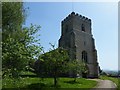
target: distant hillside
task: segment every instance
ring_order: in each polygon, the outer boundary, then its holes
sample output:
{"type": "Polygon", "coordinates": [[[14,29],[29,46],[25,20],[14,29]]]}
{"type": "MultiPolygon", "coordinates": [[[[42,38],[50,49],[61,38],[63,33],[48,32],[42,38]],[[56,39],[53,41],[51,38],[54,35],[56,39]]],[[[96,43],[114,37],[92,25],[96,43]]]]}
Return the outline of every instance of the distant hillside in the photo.
{"type": "Polygon", "coordinates": [[[109,75],[114,76],[120,76],[120,71],[107,70],[104,70],[102,71],[109,75]]]}

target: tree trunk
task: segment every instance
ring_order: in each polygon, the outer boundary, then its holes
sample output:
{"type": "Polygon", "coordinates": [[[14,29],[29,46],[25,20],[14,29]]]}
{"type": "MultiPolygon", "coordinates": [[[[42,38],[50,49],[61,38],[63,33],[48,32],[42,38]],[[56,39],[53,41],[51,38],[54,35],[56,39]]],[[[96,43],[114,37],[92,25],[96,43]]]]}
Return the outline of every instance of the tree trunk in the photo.
{"type": "Polygon", "coordinates": [[[57,84],[57,79],[58,78],[54,77],[54,86],[58,85],[57,84]]]}
{"type": "Polygon", "coordinates": [[[74,77],[74,82],[76,82],[76,77],[74,77]]]}

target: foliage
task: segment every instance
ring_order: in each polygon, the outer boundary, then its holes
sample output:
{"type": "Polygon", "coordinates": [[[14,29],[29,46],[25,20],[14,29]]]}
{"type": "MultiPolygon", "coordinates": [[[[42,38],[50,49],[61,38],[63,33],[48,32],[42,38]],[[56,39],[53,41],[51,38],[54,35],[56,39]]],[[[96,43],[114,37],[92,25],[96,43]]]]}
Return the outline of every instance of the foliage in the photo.
{"type": "Polygon", "coordinates": [[[64,73],[66,64],[68,60],[69,56],[68,58],[68,54],[67,51],[61,48],[59,48],[55,49],[53,44],[52,46],[51,44],[52,48],[51,51],[44,54],[39,57],[41,58],[38,58],[42,61],[39,61],[39,66],[37,65],[35,65],[39,67],[38,72],[39,70],[40,75],[42,75],[42,77],[46,76],[50,76],[54,78],[54,85],[56,86],[58,81],[59,80],[57,80],[61,73],[64,73]]]}
{"type": "Polygon", "coordinates": [[[69,69],[66,69],[67,71],[71,73],[71,74],[74,78],[74,82],[76,82],[76,79],[77,77],[82,75],[82,73],[86,73],[87,75],[88,70],[86,64],[82,62],[79,60],[72,60],[68,62],[67,67],[69,69]]]}
{"type": "Polygon", "coordinates": [[[11,75],[13,77],[17,77],[19,76],[19,72],[26,68],[27,64],[28,66],[29,61],[33,60],[40,54],[41,48],[39,41],[40,40],[36,40],[36,33],[39,31],[40,27],[35,25],[30,24],[32,25],[29,27],[24,27],[22,26],[24,22],[26,17],[25,12],[25,8],[24,10],[23,3],[21,2],[6,2],[2,3],[2,36],[2,61],[3,73],[3,77],[6,74],[11,75]]]}
{"type": "Polygon", "coordinates": [[[19,74],[22,75],[27,75],[25,76],[30,75],[34,75],[35,77],[36,74],[32,72],[28,71],[23,71],[19,74]]]}
{"type": "Polygon", "coordinates": [[[18,31],[21,31],[21,27],[25,19],[25,10],[23,8],[23,3],[19,2],[2,2],[2,30],[4,34],[3,39],[4,40],[6,40],[7,37],[5,35],[9,36],[7,35],[9,34],[13,34],[14,31],[15,33],[15,31],[19,33],[18,31]]]}

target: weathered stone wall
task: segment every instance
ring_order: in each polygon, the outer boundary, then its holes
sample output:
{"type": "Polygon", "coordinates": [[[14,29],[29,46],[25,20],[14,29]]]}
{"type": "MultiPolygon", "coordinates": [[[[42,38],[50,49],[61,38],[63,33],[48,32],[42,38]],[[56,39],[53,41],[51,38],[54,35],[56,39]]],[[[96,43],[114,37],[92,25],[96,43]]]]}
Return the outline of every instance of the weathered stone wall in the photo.
{"type": "Polygon", "coordinates": [[[59,47],[62,47],[69,50],[69,52],[71,60],[74,59],[82,60],[82,52],[85,51],[87,52],[87,63],[89,70],[88,78],[89,77],[98,77],[98,69],[97,54],[97,50],[96,52],[94,41],[91,30],[91,19],[89,19],[85,17],[78,14],[75,14],[73,11],[71,14],[62,21],[62,32],[61,32],[62,34],[60,39],[59,40],[59,47]]]}

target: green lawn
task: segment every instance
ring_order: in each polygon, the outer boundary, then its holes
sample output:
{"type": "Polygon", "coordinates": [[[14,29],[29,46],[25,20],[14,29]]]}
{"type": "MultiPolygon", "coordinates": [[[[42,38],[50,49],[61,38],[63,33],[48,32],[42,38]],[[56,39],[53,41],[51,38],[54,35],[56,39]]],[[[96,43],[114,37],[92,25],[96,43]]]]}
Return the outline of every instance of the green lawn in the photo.
{"type": "Polygon", "coordinates": [[[105,76],[100,76],[100,79],[107,80],[111,80],[112,81],[117,85],[118,89],[119,90],[120,90],[120,78],[116,78],[105,76]]]}
{"type": "Polygon", "coordinates": [[[2,86],[2,81],[0,77],[0,90],[1,90],[2,86]]]}
{"type": "MultiPolygon", "coordinates": [[[[34,78],[27,77],[25,78],[20,78],[19,80],[15,79],[9,79],[11,78],[3,79],[2,81],[3,85],[2,83],[3,90],[5,88],[17,88],[15,89],[20,88],[25,88],[29,89],[34,88],[53,88],[51,89],[55,88],[53,86],[53,78],[46,78],[43,80],[41,80],[41,78],[34,77],[34,78]]],[[[95,86],[96,86],[97,82],[95,81],[89,80],[82,78],[77,78],[77,82],[75,83],[73,82],[73,78],[61,78],[57,79],[59,80],[58,86],[57,90],[58,90],[58,88],[91,88],[95,86]]]]}
{"type": "Polygon", "coordinates": [[[1,90],[2,86],[2,71],[0,71],[0,90],[1,90]]]}

